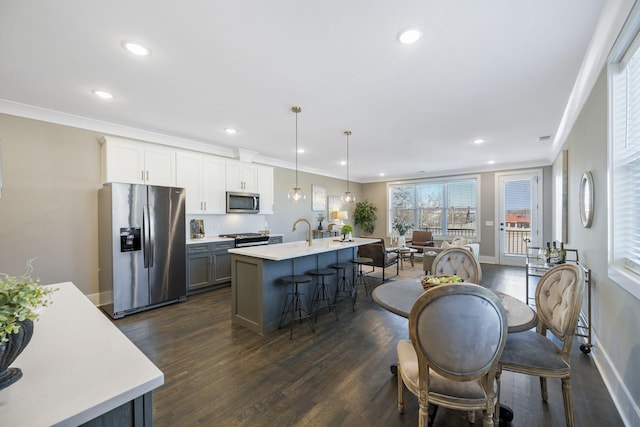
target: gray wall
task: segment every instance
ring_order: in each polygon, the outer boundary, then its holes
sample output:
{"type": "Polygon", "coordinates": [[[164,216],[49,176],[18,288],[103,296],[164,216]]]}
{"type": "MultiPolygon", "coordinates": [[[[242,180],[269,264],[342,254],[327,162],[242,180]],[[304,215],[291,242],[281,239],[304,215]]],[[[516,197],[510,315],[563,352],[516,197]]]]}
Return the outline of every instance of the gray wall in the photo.
{"type": "Polygon", "coordinates": [[[34,276],[40,278],[43,284],[73,281],[84,293],[95,293],[98,289],[97,190],[101,187],[100,172],[100,146],[93,132],[0,114],[0,143],[2,147],[3,188],[0,202],[0,272],[15,275],[23,273],[26,261],[34,257],[34,276]]]}
{"type": "MultiPolygon", "coordinates": [[[[580,259],[591,268],[594,283],[592,287],[592,313],[593,329],[596,339],[592,354],[627,425],[640,425],[640,416],[632,404],[640,402],[640,322],[640,301],[609,279],[607,273],[608,255],[607,144],[607,79],[604,71],[584,106],[567,140],[565,147],[568,151],[568,246],[579,249],[580,259]],[[595,204],[593,223],[590,228],[583,228],[580,219],[578,204],[578,187],[583,171],[591,171],[594,180],[595,204]]],[[[586,310],[586,300],[582,306],[586,310]]]]}
{"type": "MultiPolygon", "coordinates": [[[[308,229],[303,222],[296,228],[296,232],[291,231],[295,219],[306,218],[315,230],[318,226],[317,216],[319,212],[311,211],[311,185],[315,184],[325,186],[326,196],[342,196],[346,189],[346,181],[319,175],[302,172],[298,172],[298,184],[307,197],[305,203],[295,204],[288,201],[288,192],[295,184],[295,170],[280,168],[274,168],[274,215],[266,216],[269,223],[270,232],[284,234],[285,241],[307,240],[308,229]]],[[[360,200],[362,192],[362,185],[350,181],[349,190],[356,196],[356,201],[360,200]]],[[[341,209],[348,211],[349,219],[343,222],[353,225],[353,213],[354,205],[343,204],[341,209]]],[[[326,218],[322,227],[327,230],[328,222],[326,218]]],[[[329,212],[324,212],[327,218],[329,212]]]]}

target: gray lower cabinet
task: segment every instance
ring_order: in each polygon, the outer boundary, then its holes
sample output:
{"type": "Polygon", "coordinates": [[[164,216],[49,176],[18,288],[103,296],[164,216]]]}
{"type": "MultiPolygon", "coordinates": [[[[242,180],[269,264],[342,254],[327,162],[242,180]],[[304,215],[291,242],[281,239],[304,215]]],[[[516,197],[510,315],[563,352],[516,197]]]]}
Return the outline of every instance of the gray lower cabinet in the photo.
{"type": "Polygon", "coordinates": [[[234,247],[234,241],[228,242],[221,242],[197,244],[191,244],[187,246],[187,293],[194,293],[229,285],[231,281],[231,262],[228,250],[234,247]]]}

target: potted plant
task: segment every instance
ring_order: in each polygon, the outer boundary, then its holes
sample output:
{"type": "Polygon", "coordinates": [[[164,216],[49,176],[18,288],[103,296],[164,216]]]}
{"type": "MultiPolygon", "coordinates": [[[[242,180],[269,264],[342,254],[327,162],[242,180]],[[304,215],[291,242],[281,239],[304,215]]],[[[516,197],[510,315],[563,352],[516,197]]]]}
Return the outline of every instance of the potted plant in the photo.
{"type": "Polygon", "coordinates": [[[366,198],[366,200],[357,203],[354,212],[354,225],[360,225],[364,231],[365,235],[372,235],[374,230],[374,225],[377,218],[376,212],[377,208],[374,204],[370,202],[366,198]]]}
{"type": "Polygon", "coordinates": [[[343,236],[343,240],[348,241],[352,240],[352,233],[354,229],[351,225],[346,224],[344,225],[343,225],[341,229],[341,233],[343,236]]]}
{"type": "Polygon", "coordinates": [[[317,221],[319,222],[318,229],[318,230],[322,230],[323,229],[322,222],[325,218],[324,213],[319,213],[317,216],[317,221]]]}
{"type": "Polygon", "coordinates": [[[39,279],[33,279],[30,275],[33,270],[30,260],[25,273],[20,276],[11,276],[0,272],[0,390],[9,386],[21,378],[23,372],[18,368],[8,368],[29,342],[33,333],[33,322],[38,316],[38,310],[51,302],[49,296],[55,289],[39,287],[39,279]]]}
{"type": "Polygon", "coordinates": [[[410,224],[404,221],[404,219],[400,217],[395,217],[392,224],[392,228],[398,232],[399,236],[399,240],[398,245],[404,247],[406,244],[406,240],[405,235],[407,231],[413,227],[413,224],[410,224]]]}

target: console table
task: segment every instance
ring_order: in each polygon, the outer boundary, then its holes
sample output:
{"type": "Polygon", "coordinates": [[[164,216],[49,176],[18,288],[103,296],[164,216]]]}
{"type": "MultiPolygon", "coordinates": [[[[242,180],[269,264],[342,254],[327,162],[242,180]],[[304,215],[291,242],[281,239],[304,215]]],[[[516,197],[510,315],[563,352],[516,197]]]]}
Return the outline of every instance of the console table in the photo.
{"type": "Polygon", "coordinates": [[[314,229],[313,231],[312,229],[313,238],[316,239],[324,238],[329,237],[335,237],[340,235],[339,230],[320,230],[314,229]]]}

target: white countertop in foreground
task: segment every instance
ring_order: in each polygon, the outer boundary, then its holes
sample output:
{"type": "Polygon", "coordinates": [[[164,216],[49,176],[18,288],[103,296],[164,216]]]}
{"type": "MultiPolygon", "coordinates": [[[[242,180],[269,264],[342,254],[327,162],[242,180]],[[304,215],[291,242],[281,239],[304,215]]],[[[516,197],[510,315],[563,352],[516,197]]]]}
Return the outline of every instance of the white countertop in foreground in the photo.
{"type": "Polygon", "coordinates": [[[66,282],[47,286],[60,289],[52,294],[53,304],[44,308],[39,320],[35,322],[32,340],[11,366],[22,369],[23,377],[15,383],[0,391],[0,426],[77,426],[161,386],[164,382],[164,375],[72,282],[66,282]]]}
{"type": "Polygon", "coordinates": [[[336,237],[331,238],[317,239],[312,240],[312,246],[308,246],[307,241],[300,241],[278,244],[229,249],[229,253],[277,261],[295,258],[343,249],[377,242],[377,239],[356,238],[350,242],[342,242],[336,237]]]}

